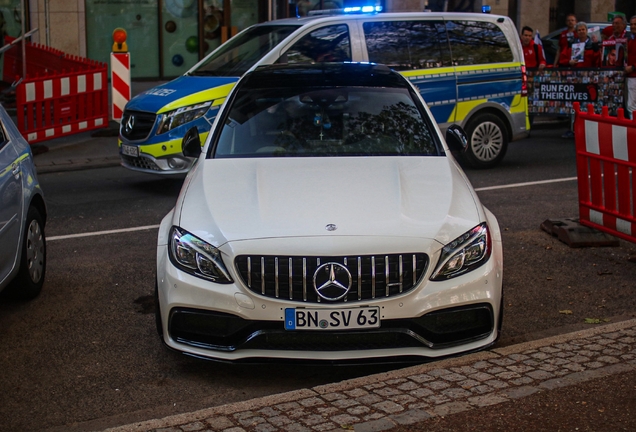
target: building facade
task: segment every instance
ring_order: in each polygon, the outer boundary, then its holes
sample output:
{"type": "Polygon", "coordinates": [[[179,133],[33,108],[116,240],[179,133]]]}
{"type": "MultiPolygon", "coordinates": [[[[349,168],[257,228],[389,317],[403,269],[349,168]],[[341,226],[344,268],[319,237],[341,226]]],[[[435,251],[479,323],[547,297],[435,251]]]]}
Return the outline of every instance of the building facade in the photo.
{"type": "Polygon", "coordinates": [[[491,13],[510,16],[518,27],[528,25],[544,34],[561,27],[568,13],[575,12],[579,20],[590,22],[604,22],[612,11],[623,11],[628,17],[636,13],[636,2],[631,0],[231,0],[0,0],[0,30],[6,34],[17,37],[21,31],[22,4],[25,9],[25,30],[38,28],[32,40],[72,54],[108,63],[112,45],[112,31],[119,26],[127,31],[133,79],[146,79],[168,78],[182,74],[206,54],[232,35],[252,24],[273,19],[305,14],[311,9],[326,9],[357,5],[361,2],[384,6],[384,11],[421,11],[425,10],[480,11],[483,5],[491,6],[491,13]]]}

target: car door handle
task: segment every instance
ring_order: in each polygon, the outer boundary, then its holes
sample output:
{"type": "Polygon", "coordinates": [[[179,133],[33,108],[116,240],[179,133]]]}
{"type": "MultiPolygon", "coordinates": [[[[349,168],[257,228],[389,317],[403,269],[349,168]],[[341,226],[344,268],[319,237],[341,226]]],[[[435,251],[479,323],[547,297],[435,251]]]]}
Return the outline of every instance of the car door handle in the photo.
{"type": "Polygon", "coordinates": [[[21,169],[19,164],[15,163],[12,168],[12,172],[13,176],[17,179],[19,178],[21,169]]]}

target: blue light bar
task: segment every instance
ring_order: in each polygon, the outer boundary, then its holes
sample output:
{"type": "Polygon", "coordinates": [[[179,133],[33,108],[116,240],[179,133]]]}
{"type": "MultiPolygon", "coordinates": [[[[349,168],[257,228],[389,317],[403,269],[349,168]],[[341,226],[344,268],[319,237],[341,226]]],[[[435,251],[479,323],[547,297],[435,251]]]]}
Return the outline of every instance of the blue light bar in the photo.
{"type": "Polygon", "coordinates": [[[489,5],[483,5],[482,8],[482,13],[489,13],[487,14],[491,13],[491,6],[489,5]]]}
{"type": "Polygon", "coordinates": [[[361,13],[359,12],[366,13],[381,12],[382,10],[382,6],[357,6],[353,7],[348,7],[344,8],[344,13],[361,13]]]}

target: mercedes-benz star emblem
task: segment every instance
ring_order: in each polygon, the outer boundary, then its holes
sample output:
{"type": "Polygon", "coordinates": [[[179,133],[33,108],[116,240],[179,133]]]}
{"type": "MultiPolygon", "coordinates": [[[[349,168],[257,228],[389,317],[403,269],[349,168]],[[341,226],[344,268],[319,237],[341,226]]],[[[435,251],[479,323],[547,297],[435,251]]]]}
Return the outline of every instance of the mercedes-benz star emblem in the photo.
{"type": "Polygon", "coordinates": [[[334,224],[327,224],[325,228],[328,231],[333,231],[337,230],[337,226],[334,224]]]}
{"type": "Polygon", "coordinates": [[[336,301],[345,297],[351,288],[352,282],[352,277],[349,271],[344,265],[334,262],[330,262],[322,265],[317,268],[314,274],[313,281],[315,290],[320,297],[329,301],[336,301]]]}
{"type": "Polygon", "coordinates": [[[135,120],[133,115],[130,115],[126,122],[125,121],[124,128],[126,133],[129,134],[132,132],[134,125],[135,120]]]}

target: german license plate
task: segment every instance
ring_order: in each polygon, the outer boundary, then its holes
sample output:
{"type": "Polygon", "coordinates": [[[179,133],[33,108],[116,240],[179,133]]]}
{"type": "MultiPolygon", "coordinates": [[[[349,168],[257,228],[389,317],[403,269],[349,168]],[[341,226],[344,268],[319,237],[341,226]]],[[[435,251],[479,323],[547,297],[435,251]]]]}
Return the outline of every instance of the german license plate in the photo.
{"type": "Polygon", "coordinates": [[[285,330],[341,330],[367,328],[376,328],[380,327],[380,322],[379,307],[363,307],[359,308],[333,309],[319,309],[285,308],[285,330]]]}
{"type": "Polygon", "coordinates": [[[139,155],[139,151],[138,147],[134,146],[130,146],[128,145],[122,144],[122,154],[133,157],[138,157],[139,155]]]}

